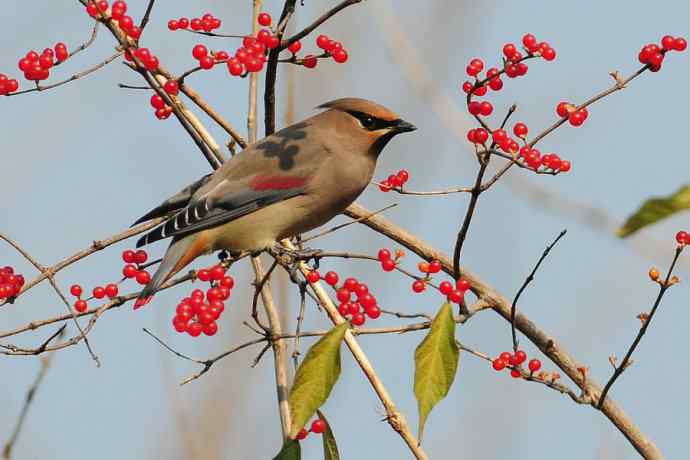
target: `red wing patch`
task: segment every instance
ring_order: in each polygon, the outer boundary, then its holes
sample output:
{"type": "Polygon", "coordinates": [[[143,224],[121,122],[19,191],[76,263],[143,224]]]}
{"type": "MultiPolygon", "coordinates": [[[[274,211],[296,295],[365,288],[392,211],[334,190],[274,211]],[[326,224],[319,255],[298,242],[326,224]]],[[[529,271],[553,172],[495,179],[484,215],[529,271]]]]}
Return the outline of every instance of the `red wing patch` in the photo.
{"type": "Polygon", "coordinates": [[[293,176],[276,176],[260,175],[253,178],[249,184],[251,189],[256,191],[275,190],[285,190],[303,187],[306,182],[306,178],[293,176]]]}

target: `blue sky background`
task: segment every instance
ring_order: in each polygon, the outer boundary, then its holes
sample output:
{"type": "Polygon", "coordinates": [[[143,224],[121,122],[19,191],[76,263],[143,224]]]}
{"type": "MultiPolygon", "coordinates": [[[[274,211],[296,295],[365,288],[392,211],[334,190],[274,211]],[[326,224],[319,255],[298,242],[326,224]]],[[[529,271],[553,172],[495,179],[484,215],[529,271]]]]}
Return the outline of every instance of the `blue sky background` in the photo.
{"type": "MultiPolygon", "coordinates": [[[[673,54],[658,74],[645,74],[626,89],[593,107],[583,128],[564,127],[543,141],[542,148],[572,160],[573,172],[553,178],[515,171],[482,198],[464,253],[464,264],[511,298],[549,241],[564,227],[569,231],[520,302],[528,316],[570,350],[600,382],[609,377],[608,354],[622,355],[639,327],[634,315],[649,308],[657,290],[645,275],[652,264],[665,269],[672,255],[675,230],[688,226],[687,215],[680,215],[625,241],[577,221],[568,207],[556,212],[519,192],[528,185],[600,209],[619,222],[649,195],[668,194],[687,181],[690,162],[684,136],[690,113],[688,54],[673,54]]],[[[471,184],[476,168],[470,148],[448,131],[427,98],[415,90],[388,44],[391,35],[381,18],[393,11],[419,59],[418,70],[429,75],[437,89],[447,94],[446,104],[460,110],[464,99],[458,91],[468,59],[478,56],[496,63],[503,44],[530,32],[551,43],[559,55],[553,63],[533,61],[526,79],[507,80],[503,92],[490,95],[499,119],[511,102],[520,105],[515,118],[528,123],[533,133],[554,122],[554,106],[561,100],[580,102],[612,84],[607,72],[618,70],[626,76],[637,68],[637,51],[666,33],[688,36],[689,3],[669,0],[660,8],[633,2],[398,2],[370,0],[343,12],[320,30],[343,42],[352,57],[345,66],[324,61],[314,72],[296,68],[296,118],[306,117],[323,101],[349,95],[376,99],[419,127],[419,131],[391,142],[379,164],[378,178],[404,167],[411,172],[410,188],[426,190],[471,184]]],[[[245,350],[218,364],[200,380],[180,388],[177,383],[199,369],[167,353],[140,330],[147,326],[183,352],[202,359],[254,337],[240,322],[248,317],[252,298],[246,262],[232,269],[238,284],[216,337],[195,339],[173,333],[170,322],[176,302],[190,290],[188,285],[160,294],[150,306],[134,313],[129,307],[104,314],[89,338],[104,366],[96,368],[82,344],[59,352],[37,397],[15,451],[16,458],[157,458],[240,459],[272,458],[281,443],[270,354],[254,369],[248,367],[260,348],[245,350]]],[[[117,82],[141,84],[137,76],[117,61],[94,75],[49,92],[1,99],[2,208],[0,230],[21,243],[47,265],[124,228],[145,211],[208,170],[206,162],[175,120],[156,121],[146,92],[117,89],[117,82]]],[[[633,459],[638,455],[603,415],[539,386],[515,381],[470,356],[462,356],[459,374],[449,396],[430,415],[424,443],[430,458],[633,459]]],[[[689,426],[687,390],[690,362],[687,358],[690,290],[683,283],[671,290],[635,357],[635,363],[610,393],[670,459],[684,457],[689,426]]],[[[325,407],[345,458],[409,458],[402,442],[382,420],[381,406],[348,352],[344,353],[342,377],[325,407]]],[[[7,2],[2,15],[0,70],[17,78],[16,61],[27,51],[65,41],[71,49],[89,37],[91,21],[76,1],[7,2]]],[[[175,73],[192,66],[191,47],[199,41],[219,49],[235,50],[237,41],[214,41],[166,31],[167,19],[211,12],[224,20],[224,32],[249,31],[249,2],[206,1],[196,2],[158,2],[143,41],[175,73]]],[[[468,198],[458,195],[435,198],[402,197],[369,189],[360,202],[373,209],[398,201],[387,217],[448,252],[468,198]]],[[[416,405],[412,392],[413,352],[422,334],[361,338],[364,347],[401,410],[416,428],[416,405]]],[[[436,312],[441,300],[430,293],[412,296],[408,281],[363,262],[333,261],[323,267],[366,279],[382,305],[403,312],[436,312]]],[[[0,433],[8,437],[40,362],[34,357],[0,357],[0,433]]],[[[194,76],[188,81],[240,130],[245,130],[247,84],[220,69],[194,76]]],[[[133,240],[105,250],[58,274],[63,288],[77,281],[89,288],[117,279],[121,268],[119,255],[133,240]]],[[[2,331],[65,312],[46,283],[0,313],[2,331]]],[[[492,312],[484,312],[457,330],[461,341],[493,356],[510,347],[509,327],[492,312]]],[[[320,248],[372,253],[389,242],[365,229],[352,227],[321,240],[320,248]]],[[[98,62],[112,53],[114,40],[102,30],[95,45],[53,73],[56,80],[98,62]]],[[[297,11],[297,23],[303,26],[335,2],[309,1],[297,11]]],[[[30,279],[36,274],[10,247],[0,245],[0,264],[13,264],[30,279]]],[[[10,339],[18,345],[37,346],[54,328],[10,339]]],[[[328,321],[310,304],[306,329],[326,327],[328,321]]],[[[311,438],[303,444],[304,459],[320,458],[320,440],[311,438]]],[[[292,324],[299,304],[292,289],[282,303],[292,324]]],[[[139,19],[147,2],[131,0],[130,12],[139,19]]],[[[265,9],[277,17],[280,2],[270,0],[265,9]]],[[[526,340],[521,341],[530,356],[541,356],[526,340]]],[[[470,125],[463,117],[454,128],[463,133],[470,125]]],[[[397,320],[383,318],[376,325],[397,324],[397,320]]],[[[684,261],[679,276],[686,278],[689,265],[684,261]]],[[[153,256],[164,252],[161,244],[151,249],[153,256]]],[[[409,256],[405,263],[412,269],[417,261],[409,256]]],[[[212,126],[219,142],[227,138],[212,126]]],[[[277,99],[284,108],[283,85],[277,99]]]]}

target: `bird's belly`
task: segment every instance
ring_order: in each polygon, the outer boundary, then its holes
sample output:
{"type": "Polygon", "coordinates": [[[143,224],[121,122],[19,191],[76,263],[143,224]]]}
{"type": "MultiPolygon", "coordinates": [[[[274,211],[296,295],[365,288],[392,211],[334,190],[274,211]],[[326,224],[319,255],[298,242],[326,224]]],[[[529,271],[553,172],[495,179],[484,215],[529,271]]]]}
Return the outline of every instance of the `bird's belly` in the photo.
{"type": "Polygon", "coordinates": [[[209,230],[215,234],[210,239],[215,242],[213,250],[225,249],[233,251],[257,251],[271,246],[275,241],[309,231],[324,224],[341,212],[344,207],[320,204],[316,205],[314,201],[305,196],[300,196],[268,206],[230,222],[209,230]]]}

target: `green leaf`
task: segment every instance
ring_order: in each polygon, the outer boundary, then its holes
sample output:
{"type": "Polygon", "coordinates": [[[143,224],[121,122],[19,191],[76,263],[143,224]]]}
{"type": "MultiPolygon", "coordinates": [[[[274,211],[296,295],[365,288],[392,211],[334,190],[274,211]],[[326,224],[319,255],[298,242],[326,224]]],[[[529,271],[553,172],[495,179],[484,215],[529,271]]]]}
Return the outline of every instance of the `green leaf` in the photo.
{"type": "Polygon", "coordinates": [[[636,212],[630,216],[622,227],[617,230],[617,235],[624,238],[636,232],[642,228],[655,223],[685,209],[690,209],[690,185],[685,185],[673,194],[669,196],[649,199],[643,203],[641,207],[636,212]]]}
{"type": "Polygon", "coordinates": [[[345,322],[330,331],[311,347],[297,370],[289,396],[289,402],[292,425],[290,437],[294,439],[303,427],[327,399],[341,372],[340,357],[340,347],[349,324],[345,322]]]}
{"type": "Polygon", "coordinates": [[[431,323],[431,327],[427,335],[417,348],[415,352],[415,370],[414,393],[418,402],[419,422],[419,433],[418,437],[420,444],[422,438],[427,416],[435,405],[446,396],[452,384],[456,374],[459,360],[459,348],[455,340],[455,330],[456,324],[453,318],[451,303],[445,303],[441,308],[431,323]]]}
{"type": "Polygon", "coordinates": [[[275,456],[273,460],[301,460],[301,448],[299,442],[295,440],[288,440],[283,446],[280,452],[275,456]]]}
{"type": "Polygon", "coordinates": [[[322,435],[324,454],[324,460],[340,460],[340,456],[335,438],[330,426],[325,416],[321,411],[317,410],[318,415],[326,424],[326,429],[322,435]]]}

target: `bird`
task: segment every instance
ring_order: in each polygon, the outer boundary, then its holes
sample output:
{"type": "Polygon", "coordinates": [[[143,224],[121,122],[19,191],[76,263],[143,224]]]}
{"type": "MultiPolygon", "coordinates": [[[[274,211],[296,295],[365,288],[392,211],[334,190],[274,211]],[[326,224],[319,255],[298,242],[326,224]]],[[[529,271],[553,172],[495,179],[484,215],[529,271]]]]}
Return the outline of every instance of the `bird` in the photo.
{"type": "Polygon", "coordinates": [[[278,241],[298,235],[321,226],[345,210],[365,189],[372,179],[378,157],[391,139],[399,134],[414,131],[416,127],[382,105],[365,99],[350,97],[327,102],[317,107],[322,112],[284,128],[250,145],[224,163],[216,170],[183,189],[137,220],[132,226],[160,217],[167,219],[137,241],[137,248],[168,238],[172,240],[156,272],[138,296],[135,308],[145,305],[161,285],[199,256],[220,250],[233,253],[248,251],[255,254],[276,246],[278,241]]]}

